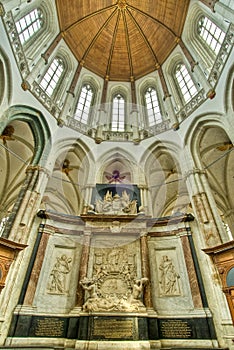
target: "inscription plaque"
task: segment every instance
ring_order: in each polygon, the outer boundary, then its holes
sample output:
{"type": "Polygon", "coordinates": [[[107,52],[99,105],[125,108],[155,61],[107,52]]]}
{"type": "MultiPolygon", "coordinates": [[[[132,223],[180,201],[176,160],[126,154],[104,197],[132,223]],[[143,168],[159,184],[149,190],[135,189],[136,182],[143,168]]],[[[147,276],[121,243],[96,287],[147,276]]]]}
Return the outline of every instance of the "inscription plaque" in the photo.
{"type": "Polygon", "coordinates": [[[160,329],[161,337],[164,338],[178,338],[187,339],[192,337],[192,331],[191,327],[187,321],[183,320],[161,320],[160,323],[160,329]]]}
{"type": "Polygon", "coordinates": [[[31,336],[40,337],[64,337],[65,333],[65,320],[63,319],[58,318],[42,317],[37,317],[39,318],[34,318],[32,324],[31,328],[30,333],[31,336]]]}
{"type": "Polygon", "coordinates": [[[112,340],[117,339],[117,340],[121,339],[128,340],[136,340],[136,324],[135,319],[131,318],[114,318],[96,317],[98,318],[94,318],[92,323],[91,330],[91,339],[112,340]]]}

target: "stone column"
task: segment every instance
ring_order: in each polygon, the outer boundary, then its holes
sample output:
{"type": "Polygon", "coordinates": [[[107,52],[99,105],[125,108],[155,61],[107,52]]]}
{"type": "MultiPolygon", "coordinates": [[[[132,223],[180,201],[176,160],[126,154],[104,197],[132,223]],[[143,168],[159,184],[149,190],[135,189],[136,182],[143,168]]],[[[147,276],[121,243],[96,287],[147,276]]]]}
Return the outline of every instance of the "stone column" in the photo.
{"type": "Polygon", "coordinates": [[[215,202],[212,194],[206,179],[206,174],[204,170],[197,169],[193,169],[185,174],[188,191],[190,191],[190,197],[192,197],[192,202],[199,224],[204,235],[205,243],[209,246],[213,246],[221,243],[220,234],[222,229],[224,234],[224,229],[221,221],[219,226],[218,222],[219,214],[215,212],[216,208],[215,202]]]}
{"type": "Polygon", "coordinates": [[[74,102],[75,93],[74,93],[83,65],[84,62],[82,60],[77,68],[70,86],[68,91],[67,92],[67,96],[62,110],[58,119],[58,122],[59,126],[63,126],[63,125],[66,120],[67,116],[69,116],[70,113],[74,102]]]}
{"type": "Polygon", "coordinates": [[[17,241],[23,243],[27,243],[27,241],[31,226],[35,215],[39,207],[43,190],[47,183],[49,174],[47,170],[39,166],[29,166],[26,171],[27,175],[25,182],[21,190],[12,212],[12,217],[9,221],[6,233],[11,240],[17,241]]]}
{"type": "Polygon", "coordinates": [[[140,190],[141,201],[141,205],[144,209],[145,213],[148,213],[148,205],[146,197],[146,187],[144,185],[140,185],[138,186],[140,190]]]}
{"type": "Polygon", "coordinates": [[[49,233],[43,231],[36,256],[33,267],[28,284],[24,300],[23,305],[31,306],[32,305],[36,290],[40,273],[42,266],[47,246],[50,235],[49,233]]]}
{"type": "Polygon", "coordinates": [[[22,82],[21,86],[24,91],[32,89],[31,88],[31,86],[33,83],[37,78],[40,74],[46,64],[45,58],[41,57],[40,58],[32,70],[23,82],[22,82]]]}
{"type": "Polygon", "coordinates": [[[63,37],[61,32],[60,32],[48,48],[41,56],[41,57],[25,80],[23,81],[21,85],[24,91],[25,90],[30,89],[33,82],[38,76],[43,68],[43,65],[47,64],[50,57],[53,53],[55,49],[59,43],[62,38],[63,37]]]}
{"type": "Polygon", "coordinates": [[[138,109],[137,111],[136,106],[133,106],[133,108],[131,112],[132,129],[133,133],[133,141],[135,145],[139,144],[140,140],[139,128],[138,121],[138,109]]]}
{"type": "Polygon", "coordinates": [[[203,88],[205,92],[207,97],[211,99],[215,97],[215,92],[213,89],[213,88],[207,79],[204,73],[201,69],[197,62],[194,59],[185,45],[181,38],[177,38],[179,39],[177,41],[185,56],[190,64],[191,68],[191,71],[195,73],[196,77],[196,81],[197,80],[201,83],[201,87],[203,88]]]}
{"type": "Polygon", "coordinates": [[[224,222],[228,225],[232,234],[233,240],[234,238],[234,209],[232,208],[227,210],[226,210],[223,217],[224,218],[224,222]]]}
{"type": "Polygon", "coordinates": [[[204,73],[199,65],[199,64],[194,66],[193,71],[194,72],[196,76],[196,80],[201,83],[201,87],[203,88],[205,92],[207,97],[211,99],[213,99],[214,98],[216,94],[213,88],[207,79],[204,73]]]}
{"type": "Polygon", "coordinates": [[[144,303],[147,309],[148,308],[153,308],[151,290],[151,278],[150,274],[149,255],[147,237],[147,233],[146,233],[140,238],[141,252],[142,274],[142,277],[148,279],[148,282],[145,287],[144,292],[144,303]]]}
{"type": "Polygon", "coordinates": [[[201,295],[200,296],[199,284],[198,282],[195,268],[192,255],[190,246],[187,233],[180,235],[180,237],[183,249],[186,266],[190,285],[194,308],[201,308],[203,307],[201,295]]]}
{"type": "Polygon", "coordinates": [[[163,101],[165,102],[165,108],[172,125],[173,130],[178,130],[179,126],[178,118],[177,117],[174,110],[172,103],[171,96],[168,89],[164,75],[161,67],[159,65],[157,68],[161,83],[162,88],[164,93],[163,101]]]}
{"type": "Polygon", "coordinates": [[[89,231],[85,232],[84,233],[83,246],[81,255],[80,264],[79,275],[78,279],[77,294],[77,299],[76,306],[78,307],[82,307],[84,303],[84,291],[80,284],[80,282],[83,278],[87,276],[88,265],[89,259],[90,246],[91,240],[91,232],[89,231]]]}
{"type": "MultiPolygon", "coordinates": [[[[131,125],[133,133],[133,140],[134,144],[139,144],[140,140],[139,128],[138,115],[137,101],[136,92],[135,80],[133,76],[131,76],[131,101],[132,109],[130,113],[131,117],[131,120],[128,121],[132,124],[131,125]]],[[[129,131],[128,129],[127,131],[129,131]]],[[[129,126],[130,128],[130,125],[129,126]]]]}
{"type": "Polygon", "coordinates": [[[81,208],[81,213],[82,211],[84,215],[85,214],[87,213],[87,209],[88,209],[91,203],[92,195],[92,190],[94,186],[95,185],[88,185],[84,187],[82,192],[83,194],[83,208],[81,208]]]}
{"type": "Polygon", "coordinates": [[[99,144],[103,141],[103,134],[104,124],[106,124],[106,120],[105,122],[106,116],[106,109],[105,111],[106,103],[106,99],[108,86],[109,76],[106,76],[104,82],[104,84],[102,92],[101,104],[99,112],[97,125],[97,129],[95,137],[95,141],[98,145],[99,144]]]}

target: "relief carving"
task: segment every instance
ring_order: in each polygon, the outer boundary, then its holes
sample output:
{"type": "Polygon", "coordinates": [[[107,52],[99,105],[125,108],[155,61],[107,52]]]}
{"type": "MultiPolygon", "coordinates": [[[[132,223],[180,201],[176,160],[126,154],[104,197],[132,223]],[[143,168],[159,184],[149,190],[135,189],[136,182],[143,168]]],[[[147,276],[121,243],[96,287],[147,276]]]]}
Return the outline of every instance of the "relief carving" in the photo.
{"type": "Polygon", "coordinates": [[[105,195],[103,199],[103,200],[98,199],[95,203],[94,209],[94,213],[102,214],[115,215],[133,215],[137,214],[137,200],[130,200],[130,196],[125,189],[122,193],[121,198],[117,193],[113,196],[111,191],[108,190],[105,195]]]}
{"type": "Polygon", "coordinates": [[[70,272],[71,268],[71,263],[72,259],[63,254],[62,256],[56,258],[56,262],[55,262],[50,274],[49,282],[47,288],[48,292],[54,294],[63,294],[67,293],[66,288],[66,282],[67,276],[70,272]]]}
{"type": "Polygon", "coordinates": [[[91,279],[87,277],[80,281],[82,288],[88,292],[88,296],[83,306],[83,310],[88,312],[109,311],[118,311],[137,312],[146,311],[141,299],[144,287],[148,280],[147,278],[137,278],[136,273],[135,254],[131,254],[125,248],[117,248],[97,252],[94,257],[93,275],[91,279]]]}
{"type": "Polygon", "coordinates": [[[161,292],[161,295],[173,296],[174,295],[179,295],[180,293],[179,285],[178,280],[180,277],[178,273],[177,273],[174,265],[171,259],[166,255],[164,255],[161,260],[159,267],[159,274],[160,278],[159,280],[161,292]]]}

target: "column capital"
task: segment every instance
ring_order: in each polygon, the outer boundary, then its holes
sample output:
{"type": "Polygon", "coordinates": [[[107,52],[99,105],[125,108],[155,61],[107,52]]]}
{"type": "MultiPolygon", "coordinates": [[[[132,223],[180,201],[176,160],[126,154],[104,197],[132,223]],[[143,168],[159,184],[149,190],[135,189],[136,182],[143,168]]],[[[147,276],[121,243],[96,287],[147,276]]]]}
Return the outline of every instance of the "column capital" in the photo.
{"type": "Polygon", "coordinates": [[[26,170],[26,174],[31,173],[36,171],[40,172],[44,172],[47,176],[50,176],[51,172],[47,169],[39,165],[29,165],[26,170]]]}
{"type": "Polygon", "coordinates": [[[192,169],[187,171],[184,176],[185,176],[186,180],[189,176],[193,175],[198,174],[202,175],[200,174],[204,174],[207,175],[207,173],[205,169],[194,168],[192,169]]]}

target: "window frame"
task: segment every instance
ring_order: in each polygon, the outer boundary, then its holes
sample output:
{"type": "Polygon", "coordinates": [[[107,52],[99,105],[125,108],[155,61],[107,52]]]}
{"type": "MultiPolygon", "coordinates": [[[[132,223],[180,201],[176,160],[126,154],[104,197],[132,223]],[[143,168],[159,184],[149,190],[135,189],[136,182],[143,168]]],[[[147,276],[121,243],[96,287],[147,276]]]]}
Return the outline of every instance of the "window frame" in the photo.
{"type": "Polygon", "coordinates": [[[176,85],[176,89],[180,98],[182,105],[186,105],[188,103],[198,94],[199,90],[195,81],[192,76],[191,72],[186,65],[182,60],[176,62],[174,68],[173,73],[173,77],[176,85]],[[178,79],[176,75],[177,75],[177,71],[179,66],[183,66],[186,72],[185,73],[187,74],[183,75],[180,69],[179,71],[182,77],[181,83],[183,80],[184,84],[183,87],[187,88],[185,93],[183,93],[182,88],[178,79]],[[192,93],[190,88],[195,88],[197,92],[192,93]],[[186,93],[187,94],[191,95],[190,96],[187,100],[185,97],[186,93]],[[185,77],[189,76],[189,80],[185,77]]]}
{"type": "Polygon", "coordinates": [[[40,87],[49,98],[54,98],[59,90],[61,85],[62,78],[64,75],[66,71],[66,66],[63,57],[57,55],[52,59],[50,64],[46,70],[43,74],[41,79],[40,80],[39,85],[40,87]],[[47,91],[48,87],[50,87],[51,82],[55,80],[52,78],[54,78],[59,68],[59,66],[64,68],[63,69],[60,75],[55,83],[52,93],[49,94],[47,91]],[[56,70],[52,70],[52,64],[53,65],[55,60],[60,61],[61,64],[57,64],[59,65],[56,67],[56,70]],[[48,83],[45,89],[42,85],[42,83],[45,79],[45,83],[48,83]],[[47,82],[45,77],[49,74],[51,79],[48,81],[47,82]],[[49,72],[51,69],[52,71],[52,75],[51,76],[49,72]]]}
{"type": "MultiPolygon", "coordinates": [[[[73,116],[75,120],[85,125],[90,125],[92,114],[92,109],[94,104],[95,96],[95,89],[92,83],[91,83],[87,81],[83,83],[80,89],[79,96],[75,105],[74,113],[73,116]],[[90,88],[90,89],[86,91],[90,91],[89,90],[93,93],[92,94],[89,106],[88,107],[88,113],[84,113],[85,107],[86,107],[84,103],[82,110],[82,114],[80,118],[77,118],[76,115],[80,101],[83,88],[87,86],[91,87],[90,88]],[[84,114],[87,115],[86,121],[82,118],[84,114]]],[[[88,92],[87,92],[84,99],[86,103],[87,100],[88,92]]]]}
{"type": "Polygon", "coordinates": [[[216,58],[222,46],[222,44],[225,39],[226,33],[222,30],[223,29],[219,26],[207,16],[203,14],[198,17],[196,25],[197,25],[197,33],[199,38],[213,54],[216,58]],[[214,34],[218,32],[217,31],[221,31],[220,32],[217,39],[214,34]],[[204,32],[208,33],[206,34],[207,38],[211,41],[209,45],[208,39],[205,39],[205,34],[204,32]],[[213,49],[211,44],[215,41],[215,48],[213,49]],[[216,48],[219,44],[219,48],[217,52],[216,53],[216,48]],[[207,25],[203,26],[203,24],[205,21],[207,25]],[[208,23],[210,23],[210,28],[208,28],[208,23]],[[221,36],[223,37],[221,41],[219,40],[221,36]],[[212,30],[209,29],[212,27],[212,30]],[[201,21],[203,21],[202,25],[201,21]],[[200,33],[204,33],[203,35],[200,33]],[[213,31],[214,33],[211,32],[213,31]]]}
{"type": "MultiPolygon", "coordinates": [[[[119,92],[115,92],[112,96],[111,105],[110,131],[113,132],[126,132],[126,107],[127,103],[125,93],[124,95],[121,91],[117,91],[119,92]],[[124,105],[123,106],[123,120],[120,121],[119,114],[119,109],[120,105],[118,102],[118,114],[116,120],[117,121],[113,121],[114,100],[117,98],[118,95],[123,101],[124,105]],[[116,124],[116,128],[113,128],[113,122],[117,123],[116,124]],[[120,125],[122,125],[121,129],[120,126],[120,125]]],[[[119,100],[120,102],[120,99],[119,100]]]]}
{"type": "Polygon", "coordinates": [[[33,8],[28,12],[15,21],[15,23],[16,29],[19,37],[20,43],[21,41],[22,46],[26,47],[30,45],[28,44],[33,40],[44,30],[45,24],[45,20],[44,11],[39,7],[35,7],[37,8],[33,8]],[[38,20],[41,24],[37,31],[33,30],[33,32],[27,39],[22,42],[21,37],[26,31],[29,32],[29,28],[32,28],[34,23],[36,23],[38,20]],[[25,19],[29,16],[31,17],[33,12],[34,12],[37,11],[40,15],[35,21],[31,22],[23,28],[22,27],[21,21],[25,20],[26,23],[27,19],[25,19]],[[21,31],[17,30],[19,25],[22,30],[21,31]]]}
{"type": "Polygon", "coordinates": [[[153,127],[163,122],[162,110],[161,106],[160,101],[157,90],[155,86],[151,84],[152,85],[146,85],[148,86],[144,89],[143,94],[144,107],[145,113],[146,125],[148,125],[148,127],[153,127]],[[152,96],[150,96],[152,110],[157,108],[159,111],[159,113],[155,112],[153,112],[153,117],[154,123],[150,123],[149,120],[149,111],[147,107],[146,94],[149,89],[151,89],[155,91],[156,101],[157,105],[154,107],[153,105],[152,96]],[[158,113],[160,116],[160,118],[155,117],[158,113]]]}

